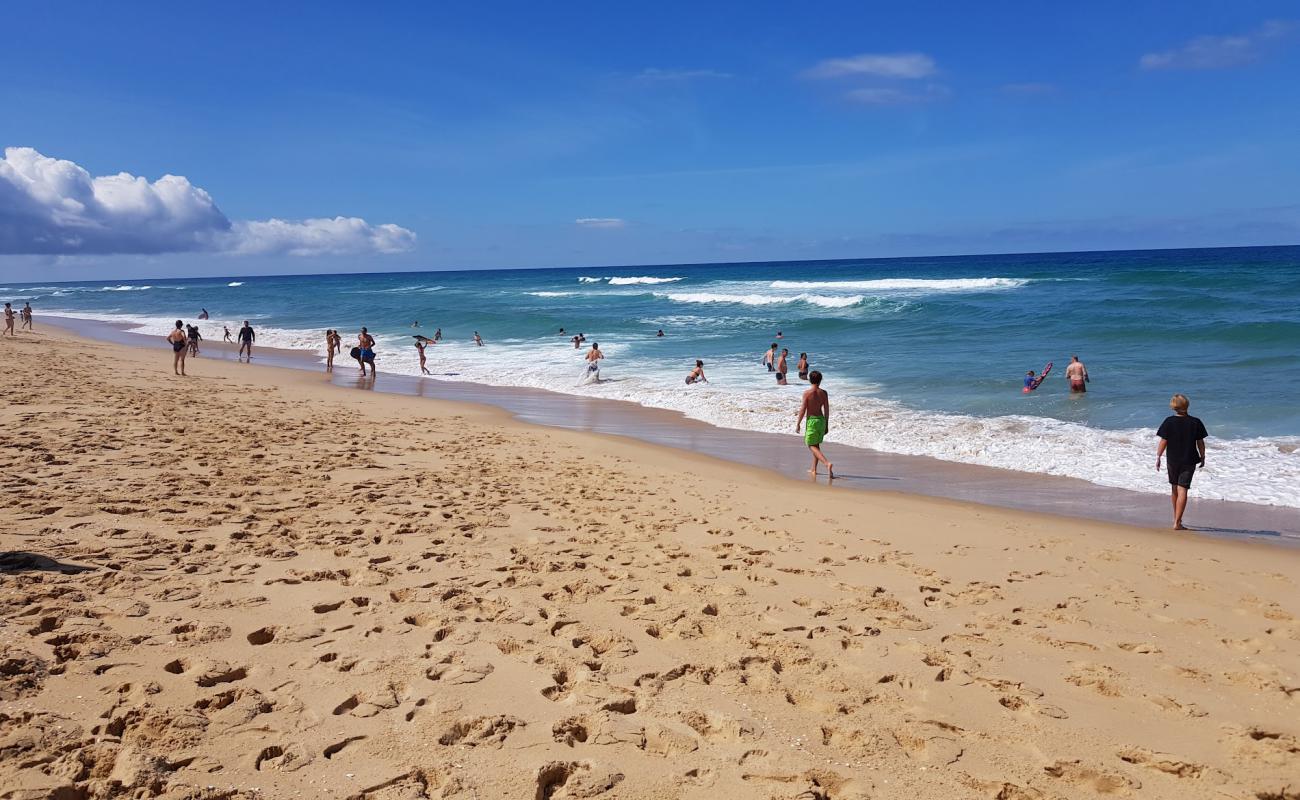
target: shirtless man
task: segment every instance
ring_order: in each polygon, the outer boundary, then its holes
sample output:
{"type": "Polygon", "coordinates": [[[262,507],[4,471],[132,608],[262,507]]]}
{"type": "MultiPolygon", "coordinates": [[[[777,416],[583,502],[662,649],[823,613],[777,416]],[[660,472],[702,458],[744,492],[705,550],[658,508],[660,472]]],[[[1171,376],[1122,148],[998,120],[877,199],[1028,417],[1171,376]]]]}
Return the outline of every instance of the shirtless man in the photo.
{"type": "Polygon", "coordinates": [[[830,404],[827,392],[821,388],[822,375],[819,370],[810,372],[808,378],[813,387],[804,392],[796,424],[796,433],[800,432],[801,423],[807,418],[805,441],[813,457],[811,475],[816,478],[819,461],[827,466],[829,479],[834,479],[833,466],[821,451],[820,446],[829,429],[830,404]]]}
{"type": "Polygon", "coordinates": [[[367,374],[366,365],[370,365],[370,375],[374,378],[375,368],[374,362],[375,356],[374,350],[375,340],[368,332],[368,329],[363,326],[358,336],[358,351],[357,359],[361,367],[361,373],[363,377],[367,374]]]}
{"type": "Polygon", "coordinates": [[[246,319],[238,333],[238,337],[240,344],[239,355],[239,359],[242,360],[246,351],[248,360],[251,362],[252,347],[255,340],[255,332],[246,319]]]}
{"type": "Polygon", "coordinates": [[[33,312],[29,302],[26,302],[20,313],[22,321],[21,328],[25,329],[32,330],[33,312]]]}
{"type": "Polygon", "coordinates": [[[1067,379],[1072,393],[1085,393],[1087,390],[1086,385],[1090,380],[1086,367],[1079,359],[1078,355],[1072,355],[1071,363],[1067,367],[1065,373],[1067,379]]]}
{"type": "Polygon", "coordinates": [[[415,343],[415,346],[418,352],[420,367],[423,375],[429,375],[432,373],[427,369],[426,362],[425,342],[423,340],[417,339],[415,343]]]}
{"type": "Polygon", "coordinates": [[[787,368],[787,361],[789,353],[788,349],[782,349],[781,353],[777,362],[775,373],[777,385],[788,385],[786,378],[787,368]]]}
{"type": "Polygon", "coordinates": [[[599,348],[599,344],[594,342],[585,359],[587,363],[586,380],[600,382],[599,367],[599,361],[605,358],[603,353],[599,348]]]}
{"type": "Polygon", "coordinates": [[[765,352],[762,359],[762,363],[766,365],[767,371],[771,372],[775,371],[774,363],[778,348],[777,344],[773,343],[768,351],[765,352]]]}
{"type": "Polygon", "coordinates": [[[15,319],[15,314],[10,303],[6,302],[4,306],[5,325],[4,332],[11,336],[17,336],[14,329],[15,319]]]}

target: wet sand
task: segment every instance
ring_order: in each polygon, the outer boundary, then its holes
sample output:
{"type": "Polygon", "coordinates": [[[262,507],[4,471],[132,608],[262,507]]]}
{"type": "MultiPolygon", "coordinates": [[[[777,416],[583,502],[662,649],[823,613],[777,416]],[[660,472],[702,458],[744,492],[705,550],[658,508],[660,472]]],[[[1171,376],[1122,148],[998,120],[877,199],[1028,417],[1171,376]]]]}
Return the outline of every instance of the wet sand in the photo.
{"type": "Polygon", "coordinates": [[[1300,787],[1300,551],[888,492],[844,491],[633,439],[523,424],[497,408],[334,387],[317,375],[199,357],[185,380],[172,376],[166,349],[135,349],[43,331],[0,344],[7,371],[0,478],[0,798],[799,798],[1288,798],[1300,787]]]}
{"type": "MultiPolygon", "coordinates": [[[[791,478],[805,478],[810,460],[797,437],[715,427],[674,412],[625,402],[579,397],[534,389],[486,386],[456,381],[453,377],[421,378],[380,372],[379,379],[363,381],[345,346],[332,376],[325,376],[333,385],[371,391],[493,405],[507,410],[518,420],[561,428],[624,436],[771,470],[791,478]]],[[[827,447],[837,465],[836,489],[891,491],[1161,529],[1169,524],[1170,511],[1168,495],[1101,487],[1083,480],[950,462],[926,457],[906,456],[829,443],[827,447]]],[[[1300,547],[1300,509],[1201,499],[1193,492],[1185,519],[1194,533],[1300,547]]],[[[104,322],[57,317],[54,324],[78,335],[141,347],[149,339],[104,322]]],[[[309,370],[323,375],[323,366],[316,358],[303,352],[258,347],[256,360],[259,364],[309,370]]],[[[236,359],[238,346],[206,341],[203,352],[226,359],[236,359]]],[[[1153,473],[1156,485],[1164,480],[1162,475],[1153,473]]]]}

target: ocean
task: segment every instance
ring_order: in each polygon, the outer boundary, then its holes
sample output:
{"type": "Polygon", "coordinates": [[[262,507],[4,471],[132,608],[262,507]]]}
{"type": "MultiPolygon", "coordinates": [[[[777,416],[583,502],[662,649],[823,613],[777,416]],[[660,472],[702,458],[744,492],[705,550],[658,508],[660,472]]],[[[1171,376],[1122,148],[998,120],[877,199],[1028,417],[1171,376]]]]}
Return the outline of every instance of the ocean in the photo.
{"type": "Polygon", "coordinates": [[[192,324],[203,307],[212,317],[198,324],[208,340],[251,320],[261,345],[316,352],[323,361],[325,328],[338,328],[346,343],[335,369],[356,369],[347,352],[363,324],[376,336],[380,372],[420,374],[412,334],[442,329],[443,342],[427,351],[432,380],[469,381],[623,400],[677,411],[716,426],[791,434],[803,384],[792,374],[800,351],[824,374],[834,413],[828,447],[840,444],[1037,473],[1077,477],[1100,485],[1167,494],[1166,478],[1154,470],[1154,433],[1174,392],[1186,393],[1210,432],[1208,468],[1198,475],[1194,492],[1200,497],[1300,508],[1300,275],[1300,247],[1274,247],[766,263],[145,280],[31,284],[0,286],[4,301],[32,303],[37,315],[71,316],[126,324],[141,333],[164,336],[178,317],[192,324]],[[773,341],[790,350],[791,385],[778,386],[759,360],[773,341]],[[1070,395],[1063,373],[1072,353],[1081,356],[1093,378],[1086,395],[1070,395]],[[600,384],[584,383],[582,356],[593,341],[606,353],[600,384]],[[1022,394],[1023,375],[1052,361],[1055,368],[1038,392],[1022,394]],[[683,379],[700,358],[710,383],[687,387],[683,379]],[[581,331],[588,342],[576,351],[569,337],[581,331]],[[473,345],[476,330],[487,346],[473,345]]]}

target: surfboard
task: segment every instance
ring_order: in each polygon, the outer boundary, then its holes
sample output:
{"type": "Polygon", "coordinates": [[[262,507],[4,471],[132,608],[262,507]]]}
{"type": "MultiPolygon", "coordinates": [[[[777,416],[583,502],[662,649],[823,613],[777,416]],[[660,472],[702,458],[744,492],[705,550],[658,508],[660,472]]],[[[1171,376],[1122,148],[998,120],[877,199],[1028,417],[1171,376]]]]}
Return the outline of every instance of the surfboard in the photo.
{"type": "Polygon", "coordinates": [[[1053,366],[1053,362],[1048,362],[1044,367],[1040,374],[1036,377],[1032,387],[1027,386],[1022,388],[1022,392],[1027,394],[1039,387],[1052,370],[1053,366]]]}

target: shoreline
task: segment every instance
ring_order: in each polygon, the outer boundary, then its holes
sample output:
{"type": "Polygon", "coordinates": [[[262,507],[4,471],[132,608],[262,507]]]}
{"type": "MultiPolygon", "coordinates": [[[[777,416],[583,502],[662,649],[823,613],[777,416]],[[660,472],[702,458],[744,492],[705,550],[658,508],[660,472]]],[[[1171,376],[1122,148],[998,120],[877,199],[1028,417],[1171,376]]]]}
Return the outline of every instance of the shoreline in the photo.
{"type": "MultiPolygon", "coordinates": [[[[712,426],[675,411],[651,408],[625,401],[574,396],[537,389],[492,386],[385,372],[375,381],[357,378],[345,351],[336,356],[336,372],[328,376],[331,385],[382,393],[489,405],[503,409],[522,422],[563,429],[615,435],[755,467],[791,478],[806,478],[808,455],[793,436],[712,426]]],[[[1144,529],[1167,530],[1168,496],[1100,486],[1084,480],[874,451],[831,442],[838,475],[833,487],[872,492],[884,491],[1121,524],[1144,529]]],[[[1289,547],[1300,546],[1300,509],[1196,498],[1194,489],[1188,509],[1189,533],[1216,538],[1240,539],[1289,547]]],[[[43,324],[89,338],[143,349],[152,337],[130,331],[125,325],[60,315],[43,324]]],[[[317,357],[303,351],[257,347],[259,365],[326,375],[317,357]]],[[[238,347],[218,341],[204,341],[202,353],[221,353],[220,360],[232,361],[238,347]]]]}

